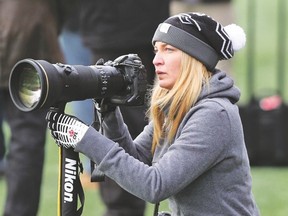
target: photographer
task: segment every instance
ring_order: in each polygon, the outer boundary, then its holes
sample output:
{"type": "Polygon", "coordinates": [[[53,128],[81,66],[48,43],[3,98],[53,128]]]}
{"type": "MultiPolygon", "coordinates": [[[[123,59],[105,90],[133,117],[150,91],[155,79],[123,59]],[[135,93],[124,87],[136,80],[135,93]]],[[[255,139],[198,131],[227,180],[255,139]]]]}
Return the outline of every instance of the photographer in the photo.
{"type": "Polygon", "coordinates": [[[157,203],[168,198],[173,216],[186,215],[259,215],[251,190],[252,184],[248,157],[245,146],[241,121],[236,103],[240,97],[240,91],[234,84],[233,80],[223,72],[215,68],[219,60],[231,59],[235,52],[245,46],[245,34],[239,26],[233,25],[223,26],[208,16],[196,13],[186,13],[170,17],[159,25],[154,35],[153,40],[155,55],[153,62],[157,77],[151,97],[150,114],[150,122],[136,139],[132,140],[124,123],[119,109],[111,104],[104,116],[103,129],[104,135],[82,123],[74,117],[51,111],[47,114],[48,126],[54,139],[59,146],[70,147],[86,155],[98,165],[100,170],[126,190],[142,199],[152,203],[157,203]],[[67,132],[73,132],[73,139],[67,132]]]}

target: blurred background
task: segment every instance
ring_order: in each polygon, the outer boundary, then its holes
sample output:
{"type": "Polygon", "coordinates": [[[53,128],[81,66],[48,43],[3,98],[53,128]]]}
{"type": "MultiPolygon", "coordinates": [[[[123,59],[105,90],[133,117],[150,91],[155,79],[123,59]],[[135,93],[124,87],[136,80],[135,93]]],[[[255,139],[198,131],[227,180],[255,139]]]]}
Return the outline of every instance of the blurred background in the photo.
{"type": "MultiPolygon", "coordinates": [[[[288,28],[287,27],[287,18],[286,14],[288,10],[286,0],[232,0],[232,11],[227,11],[223,10],[221,15],[226,15],[230,13],[232,22],[242,26],[247,35],[247,40],[246,47],[237,53],[231,62],[229,62],[229,73],[235,80],[237,86],[241,89],[242,95],[239,105],[247,137],[254,136],[251,140],[247,140],[247,146],[251,159],[253,182],[253,190],[256,201],[260,209],[262,216],[288,216],[288,167],[286,159],[288,159],[288,139],[286,140],[286,136],[288,132],[288,120],[286,112],[286,105],[288,94],[288,88],[286,84],[288,80],[287,67],[287,56],[288,50],[286,41],[288,28]],[[279,145],[274,143],[277,137],[278,131],[282,131],[279,136],[283,136],[279,145]],[[276,147],[280,149],[279,163],[277,156],[273,156],[276,147]],[[256,120],[261,126],[253,125],[250,121],[254,115],[259,117],[252,120],[255,124],[256,120]],[[275,100],[275,94],[280,101],[279,106],[279,100],[275,100]],[[261,143],[265,143],[266,146],[261,147],[261,143]],[[252,143],[258,142],[257,146],[252,143]],[[275,139],[268,139],[275,136],[275,139]],[[280,120],[275,122],[278,117],[280,120]],[[264,107],[261,106],[263,101],[264,107]],[[281,125],[277,124],[281,121],[281,125]],[[259,155],[262,151],[263,155],[259,155]]],[[[57,215],[58,159],[58,148],[54,143],[50,135],[51,134],[47,134],[46,154],[40,206],[39,212],[39,216],[53,215],[57,215]]],[[[104,211],[104,207],[98,193],[97,184],[88,182],[82,178],[85,194],[85,203],[83,215],[101,215],[104,211]]],[[[171,1],[171,14],[191,9],[193,0],[179,1],[171,1]]],[[[5,195],[6,191],[5,184],[5,180],[0,178],[0,212],[3,212],[5,195]]],[[[10,134],[9,128],[4,121],[4,129],[6,144],[10,134]]],[[[154,206],[150,203],[146,210],[146,215],[152,216],[154,206]]],[[[160,210],[168,210],[167,202],[163,202],[160,206],[160,210]]],[[[203,7],[196,7],[198,12],[205,12],[203,7]]],[[[212,13],[215,9],[212,8],[212,13]]]]}

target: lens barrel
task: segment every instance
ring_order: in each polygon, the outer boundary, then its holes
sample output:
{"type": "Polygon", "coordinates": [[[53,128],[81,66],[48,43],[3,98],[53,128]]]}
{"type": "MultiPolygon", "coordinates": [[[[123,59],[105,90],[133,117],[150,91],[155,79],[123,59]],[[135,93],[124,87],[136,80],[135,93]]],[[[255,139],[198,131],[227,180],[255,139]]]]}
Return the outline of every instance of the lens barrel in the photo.
{"type": "Polygon", "coordinates": [[[112,66],[100,65],[87,66],[77,65],[68,65],[60,63],[52,64],[46,61],[42,60],[25,59],[16,63],[11,72],[9,83],[9,87],[11,98],[18,109],[27,112],[42,108],[47,108],[52,106],[56,106],[59,104],[77,100],[83,100],[89,98],[100,98],[111,97],[120,92],[124,93],[127,86],[127,84],[121,71],[112,66]]]}

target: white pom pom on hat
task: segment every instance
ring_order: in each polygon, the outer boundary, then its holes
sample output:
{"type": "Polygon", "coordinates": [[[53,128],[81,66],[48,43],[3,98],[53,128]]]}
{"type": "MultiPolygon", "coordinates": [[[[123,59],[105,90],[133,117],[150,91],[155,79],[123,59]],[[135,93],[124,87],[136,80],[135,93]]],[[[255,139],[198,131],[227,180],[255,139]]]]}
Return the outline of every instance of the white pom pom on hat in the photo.
{"type": "Polygon", "coordinates": [[[230,38],[230,39],[232,42],[232,46],[234,51],[237,51],[241,49],[245,46],[246,42],[246,35],[243,29],[239,26],[235,24],[230,24],[226,26],[225,25],[224,29],[226,33],[227,33],[230,38]]]}

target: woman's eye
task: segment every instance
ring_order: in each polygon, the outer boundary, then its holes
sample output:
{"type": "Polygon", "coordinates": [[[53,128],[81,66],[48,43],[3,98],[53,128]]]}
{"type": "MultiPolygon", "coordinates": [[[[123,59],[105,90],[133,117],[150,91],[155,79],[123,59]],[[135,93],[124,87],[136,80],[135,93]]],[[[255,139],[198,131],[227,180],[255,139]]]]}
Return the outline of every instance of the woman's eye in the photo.
{"type": "Polygon", "coordinates": [[[167,47],[164,49],[168,52],[172,52],[173,50],[174,49],[170,47],[167,47]]]}

